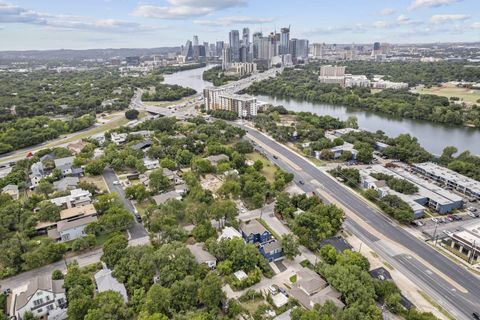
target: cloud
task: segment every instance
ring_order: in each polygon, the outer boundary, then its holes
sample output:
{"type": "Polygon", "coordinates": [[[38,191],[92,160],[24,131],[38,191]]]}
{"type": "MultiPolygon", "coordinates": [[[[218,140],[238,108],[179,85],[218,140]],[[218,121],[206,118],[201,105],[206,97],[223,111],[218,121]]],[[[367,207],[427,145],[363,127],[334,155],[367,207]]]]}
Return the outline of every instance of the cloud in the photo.
{"type": "Polygon", "coordinates": [[[366,32],[368,28],[362,24],[354,24],[356,25],[349,26],[331,27],[310,29],[303,32],[306,35],[314,35],[319,34],[323,35],[326,34],[330,35],[334,34],[351,33],[362,33],[366,32]]]}
{"type": "Polygon", "coordinates": [[[471,28],[476,29],[480,29],[480,22],[476,22],[472,24],[471,27],[471,28]]]}
{"type": "Polygon", "coordinates": [[[378,13],[383,16],[387,16],[395,13],[396,11],[395,9],[391,8],[385,8],[378,13]]]}
{"type": "Polygon", "coordinates": [[[202,25],[207,26],[228,26],[236,24],[244,24],[244,25],[248,24],[252,25],[256,24],[269,23],[275,20],[272,18],[260,18],[256,17],[236,16],[231,17],[225,17],[214,20],[194,20],[194,24],[202,25]]]}
{"type": "Polygon", "coordinates": [[[143,25],[138,23],[112,19],[102,19],[94,20],[83,17],[64,15],[55,15],[46,13],[42,13],[26,9],[16,5],[6,2],[0,0],[0,23],[19,23],[37,25],[59,29],[67,29],[86,30],[104,32],[141,32],[157,30],[165,27],[162,26],[151,26],[143,25]]]}
{"type": "Polygon", "coordinates": [[[188,19],[207,15],[214,12],[231,8],[245,6],[247,2],[244,0],[168,0],[171,6],[160,6],[141,4],[135,8],[131,15],[141,17],[163,19],[170,19],[177,20],[188,19]]]}
{"type": "Polygon", "coordinates": [[[385,21],[377,21],[373,23],[373,27],[378,28],[389,28],[394,26],[385,21]]]}
{"type": "Polygon", "coordinates": [[[432,8],[449,5],[459,2],[464,0],[414,0],[411,4],[408,9],[411,10],[415,10],[421,8],[432,8]]]}
{"type": "Polygon", "coordinates": [[[434,15],[430,18],[430,22],[434,24],[440,24],[457,21],[463,21],[469,19],[470,17],[469,15],[461,14],[444,14],[440,15],[434,15]]]}
{"type": "Polygon", "coordinates": [[[400,15],[396,18],[396,22],[401,25],[422,24],[421,23],[420,21],[413,20],[410,18],[402,14],[403,15],[400,15]]]}

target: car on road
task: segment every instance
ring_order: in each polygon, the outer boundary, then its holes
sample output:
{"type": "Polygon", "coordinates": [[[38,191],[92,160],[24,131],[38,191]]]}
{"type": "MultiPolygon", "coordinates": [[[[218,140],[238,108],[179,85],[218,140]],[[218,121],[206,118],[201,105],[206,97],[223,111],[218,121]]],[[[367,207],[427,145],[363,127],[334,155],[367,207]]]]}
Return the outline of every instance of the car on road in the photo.
{"type": "Polygon", "coordinates": [[[304,185],[305,184],[303,180],[299,180],[299,184],[304,185]]]}
{"type": "Polygon", "coordinates": [[[278,159],[278,156],[277,155],[273,155],[274,160],[275,159],[278,159]]]}
{"type": "Polygon", "coordinates": [[[449,236],[451,236],[453,233],[447,230],[445,230],[442,232],[449,236]]]}
{"type": "Polygon", "coordinates": [[[114,180],[116,181],[113,181],[113,185],[120,185],[120,182],[118,180],[114,180]]]}
{"type": "Polygon", "coordinates": [[[478,320],[480,320],[480,314],[476,312],[473,312],[472,315],[473,319],[478,320]]]}
{"type": "Polygon", "coordinates": [[[419,227],[425,226],[424,225],[424,223],[420,221],[414,221],[414,224],[419,227]]]}
{"type": "Polygon", "coordinates": [[[271,293],[273,295],[277,294],[279,290],[279,289],[278,285],[274,284],[270,286],[269,285],[268,289],[271,293]]]}

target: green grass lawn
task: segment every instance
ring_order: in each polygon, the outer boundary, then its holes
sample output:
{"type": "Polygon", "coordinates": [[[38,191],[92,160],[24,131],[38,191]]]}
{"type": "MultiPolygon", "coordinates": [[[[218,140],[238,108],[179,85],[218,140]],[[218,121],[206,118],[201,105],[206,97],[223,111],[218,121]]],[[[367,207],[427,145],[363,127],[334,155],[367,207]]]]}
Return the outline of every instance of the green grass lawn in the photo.
{"type": "Polygon", "coordinates": [[[478,102],[476,101],[480,99],[480,90],[474,90],[466,88],[462,88],[453,86],[445,86],[441,87],[423,88],[417,91],[418,93],[425,94],[432,94],[440,96],[449,97],[447,98],[453,97],[457,97],[461,99],[465,102],[469,104],[473,104],[478,102]]]}
{"type": "Polygon", "coordinates": [[[252,153],[246,155],[246,156],[248,160],[256,161],[259,160],[263,162],[263,168],[261,172],[267,179],[268,183],[273,183],[274,181],[274,174],[277,169],[276,168],[269,160],[259,153],[258,152],[254,152],[252,153]]]}

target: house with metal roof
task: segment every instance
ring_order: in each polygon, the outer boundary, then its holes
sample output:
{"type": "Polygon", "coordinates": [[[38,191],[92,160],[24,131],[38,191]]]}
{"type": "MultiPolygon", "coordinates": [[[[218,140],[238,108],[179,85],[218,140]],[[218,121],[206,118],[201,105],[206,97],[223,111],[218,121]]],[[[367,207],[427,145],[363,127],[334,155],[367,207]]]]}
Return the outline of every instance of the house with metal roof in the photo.
{"type": "Polygon", "coordinates": [[[103,269],[95,273],[94,277],[98,292],[112,291],[117,292],[121,294],[123,298],[125,303],[128,303],[128,295],[125,287],[123,283],[119,282],[112,274],[113,271],[107,268],[106,265],[103,265],[103,269]]]}
{"type": "Polygon", "coordinates": [[[217,259],[212,254],[207,251],[203,249],[203,243],[197,243],[193,245],[187,245],[187,247],[190,251],[194,257],[196,262],[199,264],[205,263],[208,267],[212,269],[216,268],[217,259]]]}
{"type": "Polygon", "coordinates": [[[264,243],[270,240],[272,236],[268,230],[264,226],[254,219],[249,221],[248,223],[243,223],[240,228],[241,230],[242,236],[247,243],[264,243]]]}
{"type": "Polygon", "coordinates": [[[79,178],[77,177],[65,177],[60,180],[56,181],[53,182],[53,186],[55,190],[60,191],[64,191],[69,190],[76,189],[77,186],[79,182],[79,178]]]}

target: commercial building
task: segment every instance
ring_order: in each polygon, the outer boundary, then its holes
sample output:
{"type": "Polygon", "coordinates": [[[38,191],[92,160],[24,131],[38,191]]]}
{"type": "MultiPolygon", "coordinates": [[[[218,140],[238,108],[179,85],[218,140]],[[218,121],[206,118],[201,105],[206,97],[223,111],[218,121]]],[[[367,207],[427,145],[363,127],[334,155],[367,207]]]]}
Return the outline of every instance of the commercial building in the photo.
{"type": "Polygon", "coordinates": [[[428,207],[441,214],[446,214],[456,209],[463,207],[463,199],[457,195],[429,182],[425,181],[417,176],[402,168],[392,169],[386,168],[380,165],[375,165],[370,168],[361,170],[361,184],[363,188],[378,190],[380,198],[388,194],[396,195],[409,204],[413,211],[415,218],[423,216],[424,210],[428,207]],[[404,194],[391,189],[386,185],[385,181],[375,179],[371,174],[379,173],[388,175],[398,179],[405,180],[415,185],[419,190],[413,194],[404,194]]]}
{"type": "Polygon", "coordinates": [[[438,183],[444,188],[450,189],[450,188],[462,193],[471,198],[480,200],[480,182],[473,179],[467,177],[447,168],[443,167],[431,162],[422,163],[414,164],[410,167],[414,170],[413,171],[424,176],[434,180],[438,183]]]}
{"type": "Polygon", "coordinates": [[[212,87],[206,87],[203,92],[204,100],[205,107],[207,111],[209,110],[213,110],[220,109],[220,94],[222,94],[226,92],[226,91],[225,87],[216,87],[210,86],[212,87]]]}
{"type": "Polygon", "coordinates": [[[345,87],[370,87],[371,83],[369,79],[364,75],[351,75],[349,74],[345,76],[345,87]]]}
{"type": "Polygon", "coordinates": [[[468,261],[473,264],[480,262],[480,221],[474,221],[474,222],[461,226],[460,230],[455,232],[451,236],[451,248],[459,251],[463,255],[465,255],[468,261]]]}
{"type": "Polygon", "coordinates": [[[234,62],[239,62],[239,52],[240,46],[239,31],[237,30],[231,30],[229,33],[229,45],[231,52],[230,51],[231,57],[231,61],[234,62]]]}
{"type": "MultiPolygon", "coordinates": [[[[228,73],[230,73],[241,76],[254,73],[257,72],[257,64],[255,63],[241,62],[235,62],[229,64],[225,66],[228,73]]],[[[224,66],[222,62],[222,64],[222,69],[224,66]]]]}
{"type": "Polygon", "coordinates": [[[240,117],[245,117],[256,116],[258,111],[257,102],[256,98],[248,95],[229,94],[225,93],[219,95],[220,105],[220,109],[234,112],[240,117]]]}
{"type": "Polygon", "coordinates": [[[280,55],[289,53],[290,33],[290,28],[281,28],[280,33],[280,40],[279,53],[280,55]]]}
{"type": "Polygon", "coordinates": [[[323,65],[320,69],[319,81],[322,83],[333,84],[338,84],[342,86],[346,85],[345,84],[345,71],[346,67],[345,66],[341,66],[323,65]]]}
{"type": "Polygon", "coordinates": [[[404,89],[408,88],[408,83],[398,82],[394,82],[386,80],[380,79],[376,81],[373,81],[372,84],[372,88],[377,89],[392,89],[397,90],[404,89]]]}

